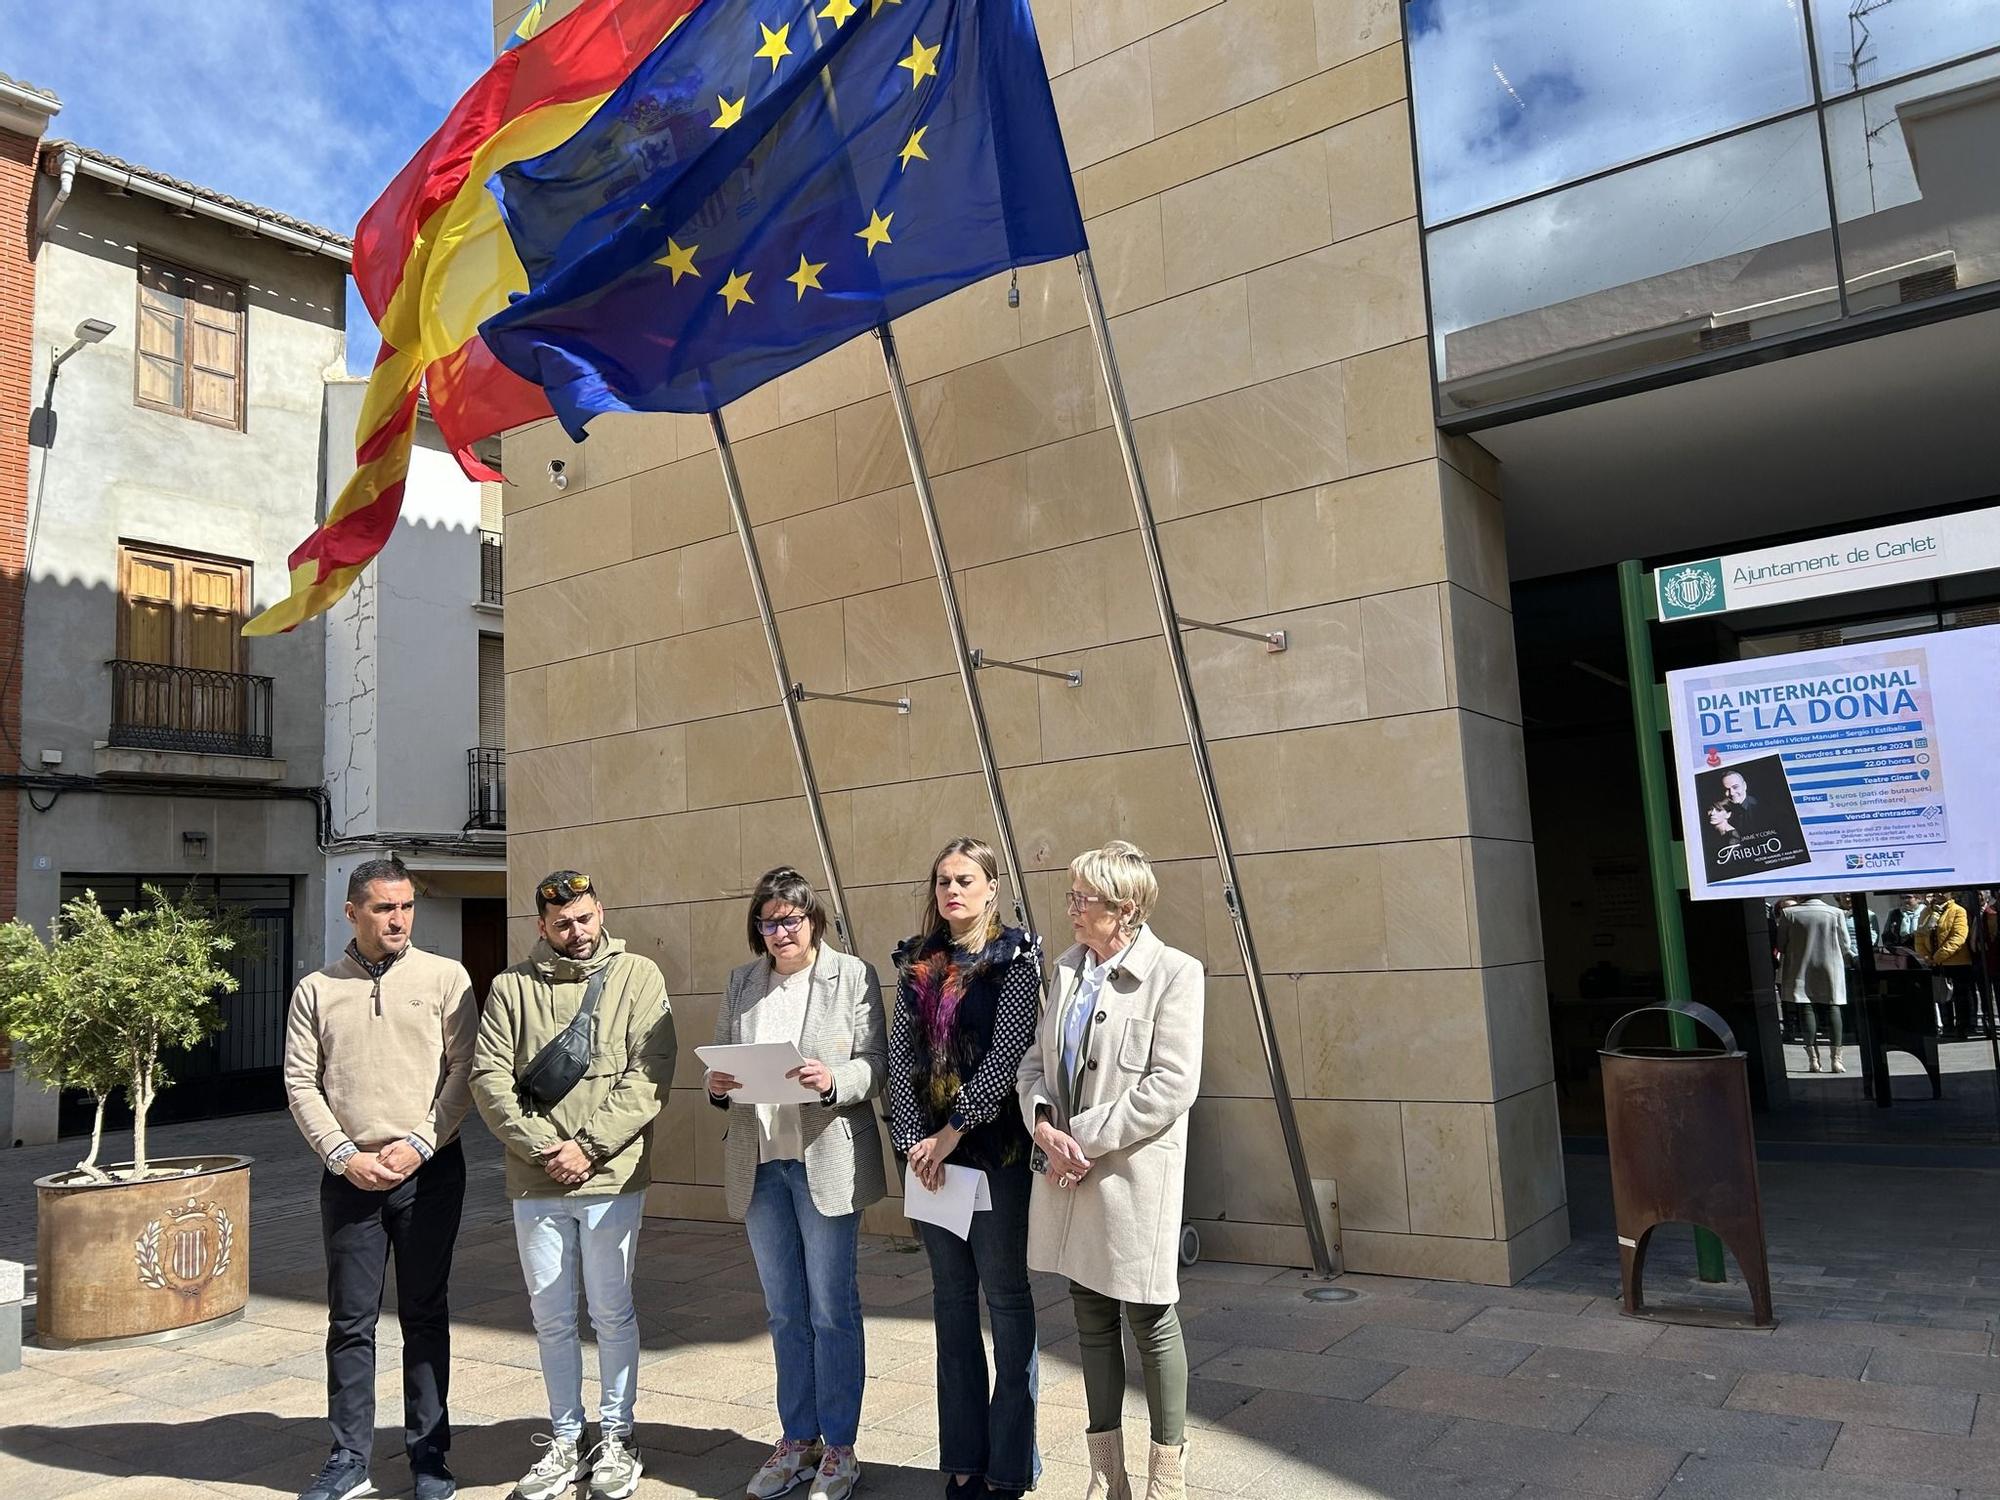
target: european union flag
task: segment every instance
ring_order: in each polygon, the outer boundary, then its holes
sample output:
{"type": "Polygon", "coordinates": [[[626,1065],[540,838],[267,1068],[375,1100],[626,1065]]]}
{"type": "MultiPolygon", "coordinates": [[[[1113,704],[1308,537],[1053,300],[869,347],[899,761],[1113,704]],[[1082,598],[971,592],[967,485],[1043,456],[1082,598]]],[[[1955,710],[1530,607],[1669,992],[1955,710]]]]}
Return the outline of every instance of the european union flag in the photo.
{"type": "Polygon", "coordinates": [[[572,438],[600,411],[712,411],[853,337],[1000,270],[1077,253],[1086,241],[1027,0],[705,0],[573,138],[546,154],[503,170],[492,184],[532,289],[480,329],[501,362],[544,389],[572,438]]]}

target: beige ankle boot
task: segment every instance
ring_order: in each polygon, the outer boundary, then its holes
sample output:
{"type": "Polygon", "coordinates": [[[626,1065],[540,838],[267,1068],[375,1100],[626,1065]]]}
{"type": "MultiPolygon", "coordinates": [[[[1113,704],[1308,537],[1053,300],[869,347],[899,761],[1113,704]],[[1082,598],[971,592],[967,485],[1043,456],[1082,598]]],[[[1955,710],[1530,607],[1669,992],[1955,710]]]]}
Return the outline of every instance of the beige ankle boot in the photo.
{"type": "Polygon", "coordinates": [[[1144,1500],[1185,1500],[1186,1490],[1184,1469],[1186,1446],[1185,1442],[1177,1446],[1166,1446],[1154,1443],[1149,1446],[1148,1480],[1144,1500]]]}
{"type": "Polygon", "coordinates": [[[1122,1429],[1105,1432],[1086,1432],[1092,1475],[1084,1500],[1132,1500],[1130,1482],[1126,1471],[1122,1429]]]}

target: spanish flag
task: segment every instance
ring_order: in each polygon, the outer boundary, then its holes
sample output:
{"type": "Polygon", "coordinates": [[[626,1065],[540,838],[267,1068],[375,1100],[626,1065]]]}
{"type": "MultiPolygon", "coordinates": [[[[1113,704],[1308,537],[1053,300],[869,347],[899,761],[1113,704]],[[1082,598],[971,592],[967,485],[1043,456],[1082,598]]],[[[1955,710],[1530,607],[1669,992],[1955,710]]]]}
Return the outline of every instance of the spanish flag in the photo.
{"type": "Polygon", "coordinates": [[[474,442],[551,413],[542,390],[497,364],[477,327],[529,285],[486,183],[501,167],[542,154],[569,139],[621,83],[697,7],[701,0],[585,0],[570,14],[544,27],[539,3],[531,9],[494,63],[461,98],[443,123],[365,214],[355,235],[354,278],[383,340],[356,429],[357,468],[320,527],[290,555],[290,596],[247,622],[244,635],[284,633],[331,608],[393,535],[409,467],[420,392],[427,392],[432,416],[470,477],[499,478],[471,454],[474,442]]]}

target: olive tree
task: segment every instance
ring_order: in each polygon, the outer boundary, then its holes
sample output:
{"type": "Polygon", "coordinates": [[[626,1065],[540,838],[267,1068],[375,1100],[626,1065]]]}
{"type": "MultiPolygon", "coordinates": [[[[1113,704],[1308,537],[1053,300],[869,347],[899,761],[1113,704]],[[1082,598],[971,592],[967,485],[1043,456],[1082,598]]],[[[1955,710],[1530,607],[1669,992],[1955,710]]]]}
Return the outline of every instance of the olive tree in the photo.
{"type": "Polygon", "coordinates": [[[161,1063],[162,1051],[196,1046],[222,1027],[217,997],[239,987],[220,961],[237,944],[228,919],[186,897],[171,901],[159,888],[148,885],[143,905],[111,917],[90,892],[63,905],[46,942],[34,928],[17,920],[0,927],[0,1025],[22,1045],[24,1069],[51,1088],[84,1090],[95,1099],[91,1147],[78,1169],[102,1181],[107,1175],[97,1164],[106,1106],[113,1091],[123,1086],[134,1114],[133,1181],[147,1177],[146,1129],[148,1112],[159,1090],[172,1082],[161,1063]]]}

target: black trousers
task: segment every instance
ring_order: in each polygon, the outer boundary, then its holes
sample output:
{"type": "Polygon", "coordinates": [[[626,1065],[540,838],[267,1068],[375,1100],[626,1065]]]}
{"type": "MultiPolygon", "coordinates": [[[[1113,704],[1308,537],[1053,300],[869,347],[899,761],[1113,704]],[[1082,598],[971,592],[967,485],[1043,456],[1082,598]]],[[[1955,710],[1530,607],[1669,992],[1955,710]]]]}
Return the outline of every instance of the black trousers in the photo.
{"type": "Polygon", "coordinates": [[[321,1187],[322,1224],[327,1257],[329,1322],[327,1340],[329,1418],[335,1446],[367,1459],[372,1454],[375,1424],[376,1331],[389,1256],[394,1254],[403,1349],[405,1446],[413,1459],[446,1452],[450,1445],[448,1398],[450,1339],[447,1288],[467,1178],[462,1147],[453,1139],[411,1177],[387,1192],[368,1191],[328,1173],[321,1187]]]}

